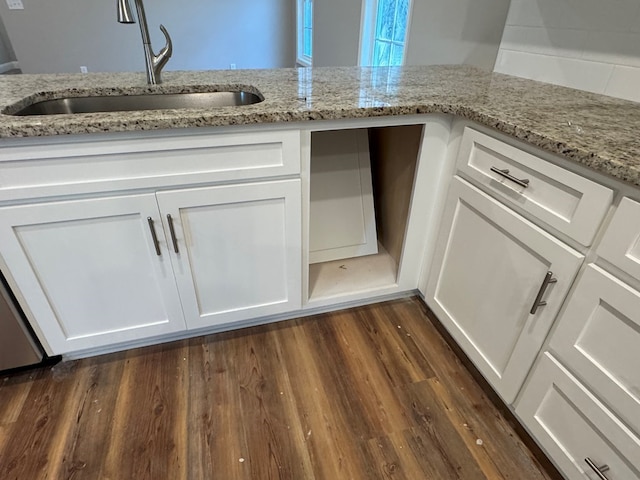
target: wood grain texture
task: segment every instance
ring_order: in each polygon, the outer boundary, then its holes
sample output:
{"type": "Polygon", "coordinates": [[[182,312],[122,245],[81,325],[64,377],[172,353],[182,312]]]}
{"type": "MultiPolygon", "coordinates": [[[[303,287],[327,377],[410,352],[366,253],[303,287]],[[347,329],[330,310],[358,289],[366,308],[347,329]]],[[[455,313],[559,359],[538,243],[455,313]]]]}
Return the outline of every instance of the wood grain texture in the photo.
{"type": "Polygon", "coordinates": [[[510,479],[546,480],[559,477],[557,472],[543,469],[436,330],[421,301],[407,299],[203,337],[72,362],[0,378],[0,479],[215,479],[228,480],[457,479],[473,480],[510,479]]]}
{"type": "Polygon", "coordinates": [[[378,128],[369,129],[369,140],[371,156],[371,164],[378,235],[378,240],[395,260],[398,265],[401,259],[415,173],[423,129],[421,125],[378,128]]]}

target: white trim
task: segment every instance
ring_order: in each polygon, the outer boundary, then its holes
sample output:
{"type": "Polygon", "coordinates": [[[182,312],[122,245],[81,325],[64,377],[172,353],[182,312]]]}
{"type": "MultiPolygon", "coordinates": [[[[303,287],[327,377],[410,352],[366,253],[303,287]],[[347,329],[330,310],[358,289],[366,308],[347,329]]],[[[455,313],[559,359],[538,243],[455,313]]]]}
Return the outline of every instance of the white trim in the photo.
{"type": "Polygon", "coordinates": [[[19,64],[17,61],[12,61],[2,64],[0,64],[0,74],[16,69],[20,69],[19,64]]]}
{"type": "Polygon", "coordinates": [[[372,40],[375,33],[375,20],[378,2],[378,0],[362,0],[362,10],[360,32],[358,62],[358,66],[371,66],[371,61],[373,44],[372,40]]]}

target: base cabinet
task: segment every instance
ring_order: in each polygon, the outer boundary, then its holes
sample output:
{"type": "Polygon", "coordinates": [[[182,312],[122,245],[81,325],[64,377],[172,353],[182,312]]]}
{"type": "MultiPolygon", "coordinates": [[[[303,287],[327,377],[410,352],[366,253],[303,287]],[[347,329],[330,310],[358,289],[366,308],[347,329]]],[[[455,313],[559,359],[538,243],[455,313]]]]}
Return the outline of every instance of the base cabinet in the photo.
{"type": "Polygon", "coordinates": [[[52,354],[60,354],[146,338],[192,328],[206,327],[301,308],[300,180],[290,180],[101,198],[5,207],[0,209],[0,250],[52,354]]]}
{"type": "Polygon", "coordinates": [[[59,354],[183,330],[185,325],[154,193],[0,208],[0,246],[2,255],[52,353],[59,354]]]}
{"type": "Polygon", "coordinates": [[[426,293],[426,301],[450,333],[496,390],[507,403],[512,403],[526,376],[545,338],[583,259],[582,255],[570,248],[503,205],[458,177],[454,177],[451,184],[426,293]]]}
{"type": "Polygon", "coordinates": [[[157,196],[165,228],[165,236],[171,239],[171,259],[188,329],[193,329],[280,313],[301,308],[301,217],[300,180],[285,181],[179,190],[160,192],[157,196]]]}
{"type": "Polygon", "coordinates": [[[640,473],[638,461],[640,457],[640,440],[587,389],[549,353],[545,352],[523,392],[521,399],[516,409],[516,413],[569,480],[600,479],[617,480],[640,480],[640,473]]]}

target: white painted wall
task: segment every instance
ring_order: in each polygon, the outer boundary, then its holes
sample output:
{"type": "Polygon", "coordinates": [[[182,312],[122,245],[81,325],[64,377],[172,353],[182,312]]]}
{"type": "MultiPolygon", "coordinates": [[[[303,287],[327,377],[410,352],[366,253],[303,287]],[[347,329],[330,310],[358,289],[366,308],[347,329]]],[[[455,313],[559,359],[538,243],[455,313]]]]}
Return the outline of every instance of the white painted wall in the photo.
{"type": "Polygon", "coordinates": [[[495,63],[509,7],[510,0],[413,0],[413,10],[409,33],[405,63],[409,65],[454,64],[469,64],[491,70],[495,63]]]}
{"type": "Polygon", "coordinates": [[[640,102],[640,0],[512,0],[496,64],[495,71],[632,100],[640,102]]]}
{"type": "MultiPolygon", "coordinates": [[[[240,68],[269,68],[293,66],[295,59],[295,25],[293,0],[218,0],[214,2],[206,0],[184,0],[179,2],[167,0],[147,0],[145,7],[153,44],[157,52],[164,44],[164,39],[157,26],[163,22],[174,41],[174,53],[165,70],[223,69],[234,63],[240,68]]],[[[65,0],[47,1],[23,0],[25,10],[9,10],[5,1],[0,2],[0,12],[21,68],[26,73],[78,72],[81,65],[87,66],[90,71],[144,71],[144,59],[140,34],[138,25],[121,25],[116,22],[116,2],[112,0],[65,0]]]]}
{"type": "Polygon", "coordinates": [[[12,48],[8,38],[4,24],[0,17],[0,66],[8,64],[15,61],[15,55],[12,48]]]}
{"type": "MultiPolygon", "coordinates": [[[[412,0],[412,11],[405,63],[409,65],[452,64],[470,64],[489,69],[493,69],[509,7],[509,0],[412,0]]],[[[316,0],[314,4],[314,25],[313,66],[352,66],[358,64],[358,60],[363,0],[316,0]]]]}
{"type": "Polygon", "coordinates": [[[358,64],[360,25],[362,10],[362,0],[314,0],[313,61],[313,66],[323,67],[328,66],[354,66],[358,64]]]}

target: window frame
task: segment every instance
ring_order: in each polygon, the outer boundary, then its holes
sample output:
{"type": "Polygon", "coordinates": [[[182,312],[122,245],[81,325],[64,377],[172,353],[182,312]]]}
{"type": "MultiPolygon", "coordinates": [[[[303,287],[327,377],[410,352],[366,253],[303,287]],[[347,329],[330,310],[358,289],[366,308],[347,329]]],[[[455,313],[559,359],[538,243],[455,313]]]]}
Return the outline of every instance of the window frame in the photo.
{"type": "Polygon", "coordinates": [[[313,0],[296,0],[296,63],[298,66],[311,67],[312,65],[313,51],[313,0]],[[305,55],[304,52],[304,37],[305,29],[304,25],[305,17],[304,9],[306,1],[311,4],[311,56],[305,55]]]}
{"type": "MultiPolygon", "coordinates": [[[[363,0],[362,5],[362,12],[358,61],[358,66],[372,66],[373,62],[373,55],[375,48],[375,37],[377,22],[377,13],[380,0],[363,0]]],[[[405,33],[405,39],[403,43],[403,52],[401,65],[405,65],[412,15],[413,0],[408,0],[407,11],[407,25],[405,33]]]]}

